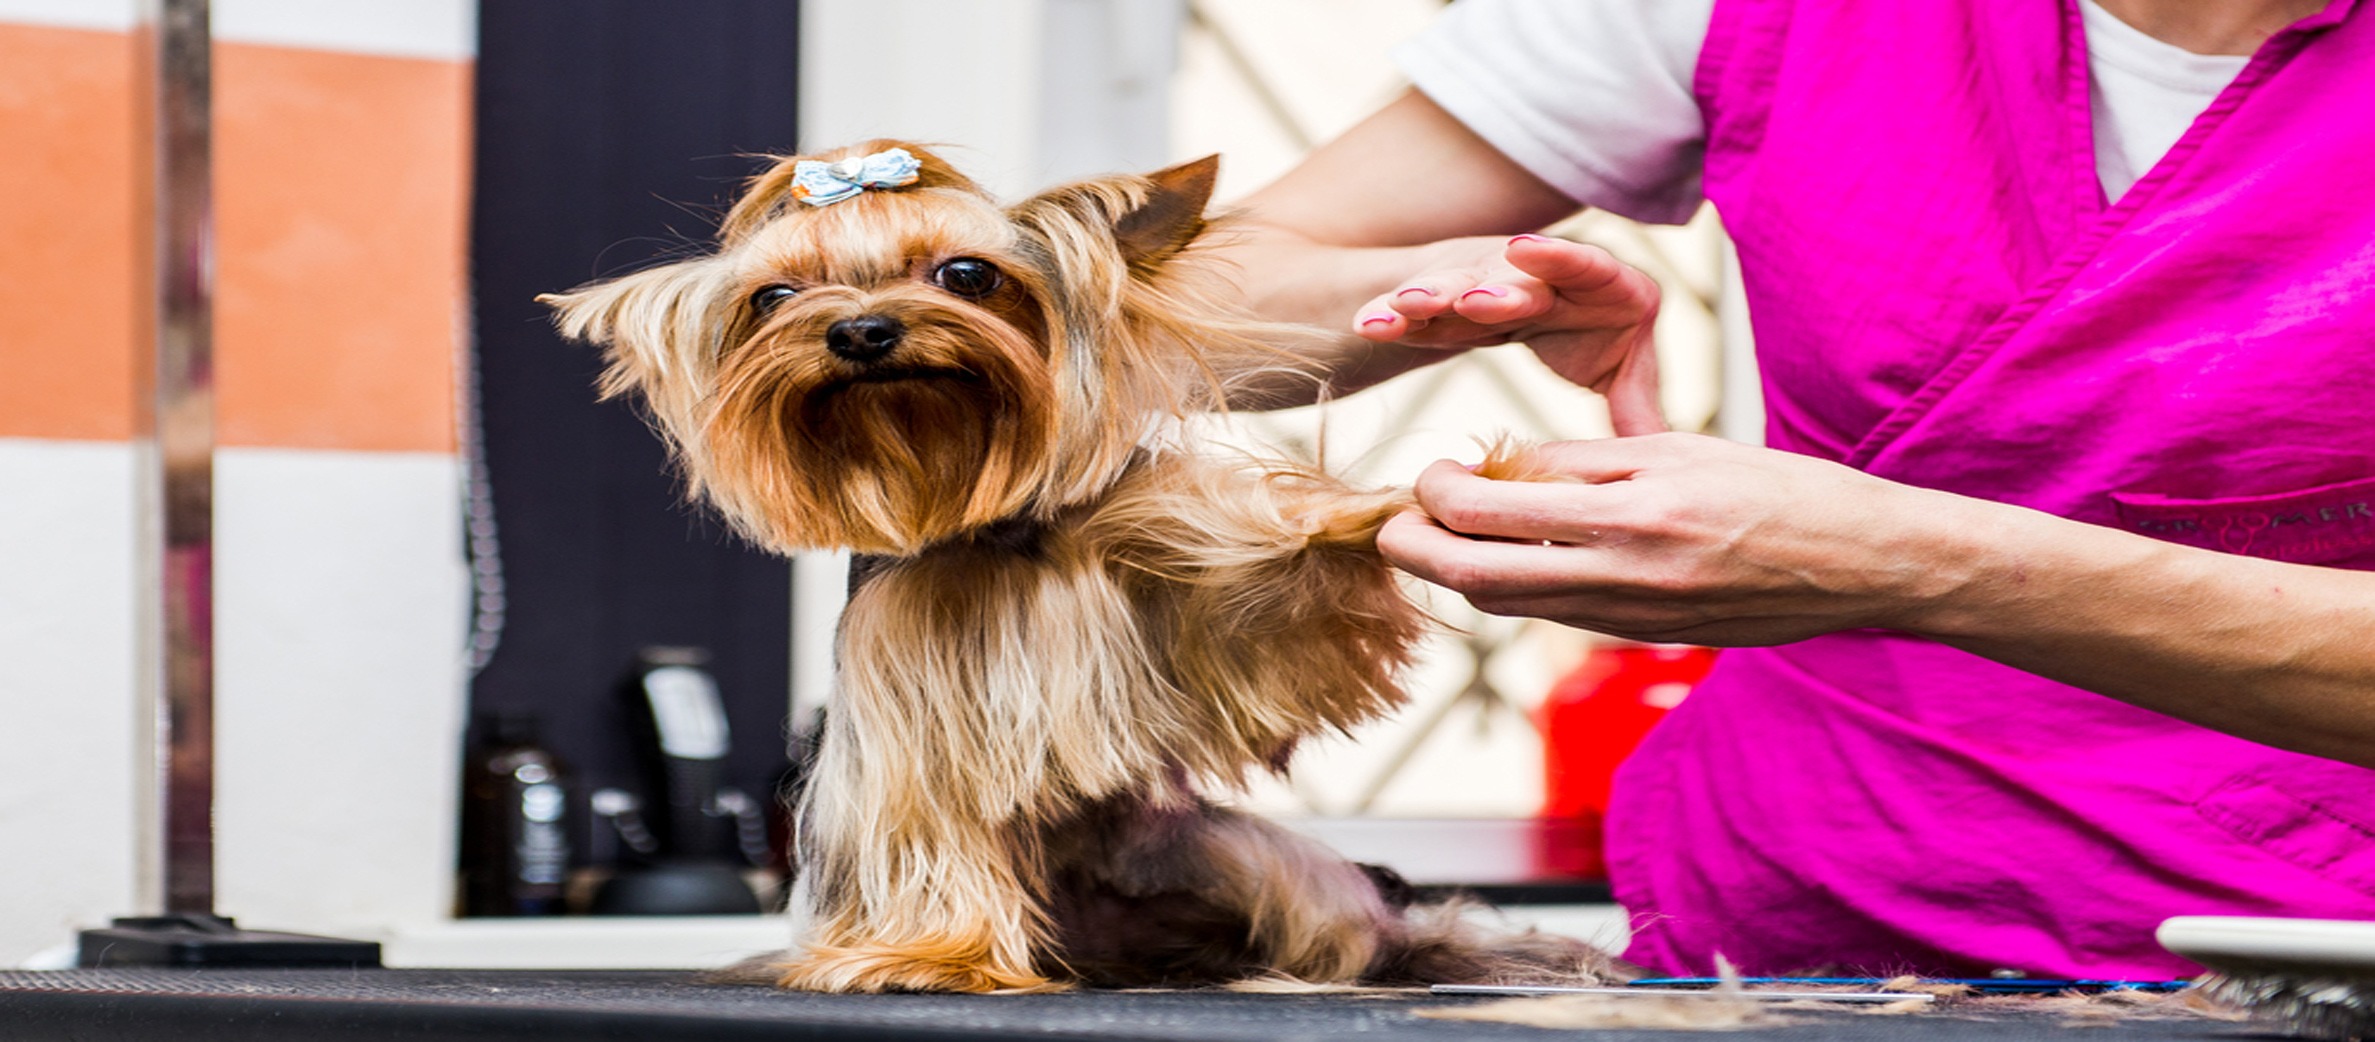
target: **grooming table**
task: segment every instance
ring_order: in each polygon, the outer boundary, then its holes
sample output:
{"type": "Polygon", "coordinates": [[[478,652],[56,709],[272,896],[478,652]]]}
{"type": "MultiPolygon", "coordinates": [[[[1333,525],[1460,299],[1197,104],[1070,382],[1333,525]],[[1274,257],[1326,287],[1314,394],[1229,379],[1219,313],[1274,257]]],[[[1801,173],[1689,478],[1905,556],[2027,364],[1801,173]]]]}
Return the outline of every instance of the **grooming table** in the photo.
{"type": "MultiPolygon", "coordinates": [[[[1627,1042],[1680,1042],[1696,1033],[1646,1030],[1552,1031],[1509,1025],[1420,1019],[1412,1010],[1479,1001],[1441,996],[1279,996],[1218,992],[1089,992],[1018,996],[850,996],[783,993],[755,987],[710,985],[677,971],[229,970],[143,970],[0,971],[0,1037],[13,1042],[277,1042],[630,1039],[647,1042],[758,1040],[957,1040],[1090,1039],[1282,1042],[1583,1038],[1627,1042]]],[[[1916,1042],[1986,1042],[2071,1037],[2086,1040],[2230,1038],[2249,1033],[2242,1025],[2208,1020],[2123,1021],[2080,1029],[2066,1027],[2060,1014],[1996,1011],[1874,1015],[1846,1011],[1792,1012],[1784,1025],[1703,1035],[1708,1038],[1916,1042]]]]}

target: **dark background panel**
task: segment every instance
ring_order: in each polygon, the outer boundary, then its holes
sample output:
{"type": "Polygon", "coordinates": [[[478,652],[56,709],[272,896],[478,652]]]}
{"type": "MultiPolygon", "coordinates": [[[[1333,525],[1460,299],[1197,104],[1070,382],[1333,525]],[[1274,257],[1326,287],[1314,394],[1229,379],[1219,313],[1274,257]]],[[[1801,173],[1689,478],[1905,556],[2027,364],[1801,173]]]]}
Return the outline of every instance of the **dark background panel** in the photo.
{"type": "Polygon", "coordinates": [[[741,543],[685,498],[662,445],[629,403],[595,401],[596,351],[558,339],[535,297],[702,248],[741,181],[763,164],[750,156],[793,148],[798,5],[788,0],[484,0],[480,7],[475,198],[472,243],[485,445],[506,579],[507,621],[500,649],[472,686],[474,710],[529,710],[540,718],[546,745],[568,761],[585,789],[635,781],[634,760],[615,686],[636,650],[653,643],[706,646],[727,699],[735,743],[728,781],[754,794],[768,793],[784,765],[783,719],[788,679],[788,566],[741,543]]]}

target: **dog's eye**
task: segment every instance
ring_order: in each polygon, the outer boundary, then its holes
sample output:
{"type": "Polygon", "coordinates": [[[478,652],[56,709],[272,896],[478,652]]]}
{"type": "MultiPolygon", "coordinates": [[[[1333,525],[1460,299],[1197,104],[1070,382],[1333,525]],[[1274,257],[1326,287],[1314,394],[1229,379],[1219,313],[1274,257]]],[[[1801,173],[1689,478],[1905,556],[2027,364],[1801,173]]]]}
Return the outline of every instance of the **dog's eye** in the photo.
{"type": "Polygon", "coordinates": [[[934,281],[943,288],[956,295],[970,299],[978,299],[996,291],[1003,283],[1003,275],[993,264],[976,258],[956,258],[941,264],[934,272],[934,281]]]}
{"type": "Polygon", "coordinates": [[[778,284],[764,287],[751,294],[750,301],[753,307],[763,314],[770,312],[797,295],[797,290],[792,287],[778,284]]]}

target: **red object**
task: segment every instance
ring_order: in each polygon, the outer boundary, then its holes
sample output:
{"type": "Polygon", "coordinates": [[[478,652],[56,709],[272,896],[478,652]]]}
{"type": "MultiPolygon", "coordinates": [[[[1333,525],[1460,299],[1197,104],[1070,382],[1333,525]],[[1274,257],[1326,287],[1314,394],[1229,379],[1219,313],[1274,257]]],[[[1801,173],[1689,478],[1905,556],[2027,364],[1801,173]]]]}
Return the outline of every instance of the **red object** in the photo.
{"type": "Polygon", "coordinates": [[[1545,746],[1545,799],[1537,832],[1537,870],[1546,876],[1603,879],[1607,876],[1600,834],[1614,772],[1647,734],[1710,671],[1717,655],[1713,649],[1676,645],[1608,644],[1595,648],[1581,664],[1554,685],[1540,709],[1545,746]]]}

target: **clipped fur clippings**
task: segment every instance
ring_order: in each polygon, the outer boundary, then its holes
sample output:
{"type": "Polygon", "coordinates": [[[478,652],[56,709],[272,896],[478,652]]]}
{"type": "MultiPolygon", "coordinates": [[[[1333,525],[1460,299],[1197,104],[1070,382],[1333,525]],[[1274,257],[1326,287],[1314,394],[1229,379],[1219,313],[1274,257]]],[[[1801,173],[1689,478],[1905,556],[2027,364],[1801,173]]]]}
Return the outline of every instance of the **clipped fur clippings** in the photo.
{"type": "Polygon", "coordinates": [[[1517,1025],[1559,1030],[1650,1029],[1692,1031],[1718,1031],[1747,1029],[1779,1023],[1780,1018],[1754,1001],[1736,997],[1646,993],[1640,996],[1553,995],[1504,999],[1467,1006],[1421,1009],[1415,1015],[1428,1019],[1517,1025]]]}

